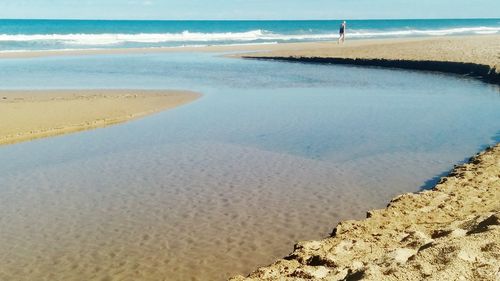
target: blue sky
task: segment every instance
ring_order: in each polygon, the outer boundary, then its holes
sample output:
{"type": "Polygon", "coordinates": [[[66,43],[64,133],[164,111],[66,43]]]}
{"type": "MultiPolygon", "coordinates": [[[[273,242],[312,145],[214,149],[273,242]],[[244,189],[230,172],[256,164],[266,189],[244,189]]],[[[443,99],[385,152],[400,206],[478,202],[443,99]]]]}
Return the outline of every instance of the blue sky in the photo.
{"type": "Polygon", "coordinates": [[[382,18],[455,18],[488,17],[496,18],[500,17],[500,0],[342,0],[206,0],[4,0],[0,0],[0,18],[71,18],[94,19],[359,19],[382,18]]]}

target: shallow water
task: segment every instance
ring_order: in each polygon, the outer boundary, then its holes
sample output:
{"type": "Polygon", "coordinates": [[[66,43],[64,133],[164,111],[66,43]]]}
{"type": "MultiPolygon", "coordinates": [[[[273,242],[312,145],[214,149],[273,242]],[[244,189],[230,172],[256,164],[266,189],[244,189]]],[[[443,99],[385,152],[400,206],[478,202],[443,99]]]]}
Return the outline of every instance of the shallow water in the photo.
{"type": "Polygon", "coordinates": [[[205,94],[200,100],[182,107],[121,125],[69,135],[0,147],[0,280],[215,280],[254,269],[288,253],[295,241],[325,237],[340,219],[361,218],[368,209],[383,207],[393,195],[421,189],[428,181],[498,139],[500,119],[500,96],[497,89],[476,81],[441,74],[352,67],[227,59],[208,54],[146,54],[4,60],[0,61],[0,84],[3,89],[36,88],[118,88],[191,89],[205,94]]]}

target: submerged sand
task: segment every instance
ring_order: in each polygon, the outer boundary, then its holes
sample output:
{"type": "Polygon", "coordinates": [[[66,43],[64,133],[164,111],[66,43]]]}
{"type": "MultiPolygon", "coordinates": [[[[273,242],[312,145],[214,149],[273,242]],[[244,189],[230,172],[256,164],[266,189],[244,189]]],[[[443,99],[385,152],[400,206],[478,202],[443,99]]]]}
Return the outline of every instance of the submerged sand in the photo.
{"type": "MultiPolygon", "coordinates": [[[[406,194],[393,199],[386,209],[367,212],[367,219],[360,221],[346,221],[339,223],[329,238],[319,241],[307,241],[296,244],[291,254],[269,266],[260,268],[246,277],[238,276],[231,280],[434,280],[500,280],[500,144],[472,158],[469,163],[457,167],[431,191],[406,194]]],[[[292,50],[280,50],[263,53],[243,55],[251,58],[287,60],[291,61],[369,65],[422,69],[474,75],[498,85],[500,53],[500,36],[482,36],[439,39],[413,39],[404,41],[384,40],[365,42],[354,42],[329,48],[323,44],[314,49],[309,46],[292,50]]]]}
{"type": "Polygon", "coordinates": [[[197,93],[178,91],[126,90],[45,90],[43,91],[0,91],[0,145],[14,143],[44,137],[58,135],[101,127],[134,119],[163,110],[169,109],[189,102],[199,97],[197,93]]]}

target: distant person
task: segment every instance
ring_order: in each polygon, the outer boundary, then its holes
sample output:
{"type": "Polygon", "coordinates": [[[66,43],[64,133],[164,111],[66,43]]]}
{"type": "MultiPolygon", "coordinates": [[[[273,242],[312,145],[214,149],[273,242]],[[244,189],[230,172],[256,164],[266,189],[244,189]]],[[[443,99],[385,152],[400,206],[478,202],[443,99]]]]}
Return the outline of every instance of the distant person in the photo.
{"type": "Polygon", "coordinates": [[[345,39],[346,24],[346,20],[345,22],[344,20],[340,26],[339,35],[338,43],[340,44],[340,42],[344,43],[345,39]]]}

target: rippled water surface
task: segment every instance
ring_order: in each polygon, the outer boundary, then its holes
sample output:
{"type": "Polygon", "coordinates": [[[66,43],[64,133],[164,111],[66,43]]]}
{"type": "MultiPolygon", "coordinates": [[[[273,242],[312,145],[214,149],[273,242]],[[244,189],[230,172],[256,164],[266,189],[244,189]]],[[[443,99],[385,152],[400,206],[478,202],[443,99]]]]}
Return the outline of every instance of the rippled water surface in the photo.
{"type": "Polygon", "coordinates": [[[125,124],[74,134],[0,147],[0,280],[218,280],[237,273],[246,273],[290,252],[294,241],[326,237],[340,219],[362,218],[367,210],[382,207],[394,195],[427,187],[452,166],[498,140],[500,126],[500,95],[497,89],[477,81],[439,74],[366,68],[228,59],[210,54],[170,54],[90,56],[0,60],[0,85],[2,89],[108,88],[190,89],[205,95],[191,104],[125,124]]]}

